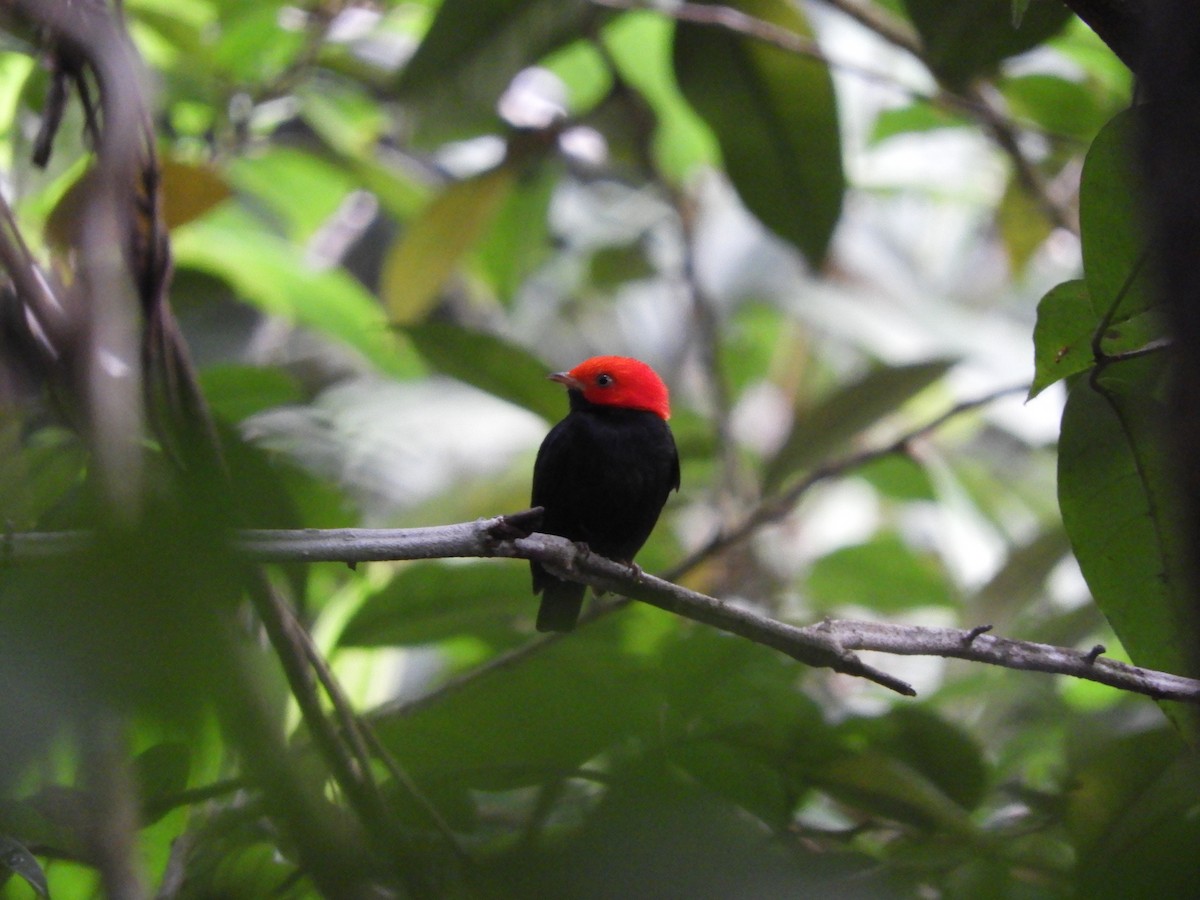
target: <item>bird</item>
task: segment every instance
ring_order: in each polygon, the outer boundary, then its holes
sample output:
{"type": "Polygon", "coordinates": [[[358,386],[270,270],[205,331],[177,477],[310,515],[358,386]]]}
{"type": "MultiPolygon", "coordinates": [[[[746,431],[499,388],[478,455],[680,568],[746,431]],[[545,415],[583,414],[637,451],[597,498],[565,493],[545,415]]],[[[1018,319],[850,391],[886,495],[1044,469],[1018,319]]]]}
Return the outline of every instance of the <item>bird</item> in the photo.
{"type": "MultiPolygon", "coordinates": [[[[584,543],[598,555],[630,564],[651,533],[671,491],[680,487],[679,455],[668,421],[670,414],[668,387],[651,367],[640,360],[619,356],[594,356],[571,369],[546,376],[567,388],[570,412],[547,434],[536,457],[532,483],[532,505],[544,509],[541,531],[584,543]]],[[[533,593],[542,595],[536,626],[540,632],[570,632],[578,621],[586,586],[559,579],[531,560],[533,593]]]]}

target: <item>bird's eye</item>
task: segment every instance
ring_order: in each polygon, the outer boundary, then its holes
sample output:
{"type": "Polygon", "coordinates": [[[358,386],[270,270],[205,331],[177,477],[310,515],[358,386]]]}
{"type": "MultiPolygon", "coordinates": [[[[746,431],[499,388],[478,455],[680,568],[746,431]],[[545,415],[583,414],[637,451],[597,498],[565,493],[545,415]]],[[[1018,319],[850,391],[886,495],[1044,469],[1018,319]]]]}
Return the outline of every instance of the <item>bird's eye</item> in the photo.
{"type": "Polygon", "coordinates": [[[606,387],[612,384],[614,379],[610,374],[599,374],[596,379],[596,384],[600,387],[606,387]]]}

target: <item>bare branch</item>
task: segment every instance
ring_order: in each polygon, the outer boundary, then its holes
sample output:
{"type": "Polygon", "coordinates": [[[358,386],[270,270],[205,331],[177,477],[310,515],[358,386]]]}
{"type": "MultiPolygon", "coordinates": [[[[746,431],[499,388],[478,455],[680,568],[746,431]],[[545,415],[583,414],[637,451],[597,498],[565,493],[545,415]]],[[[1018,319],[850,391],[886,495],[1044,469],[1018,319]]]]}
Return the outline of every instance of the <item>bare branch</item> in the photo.
{"type": "MultiPolygon", "coordinates": [[[[563,538],[539,533],[513,537],[514,523],[527,513],[453,524],[410,529],[254,530],[240,532],[236,548],[257,562],[361,562],[471,557],[537,560],[558,576],[647,603],[776,649],[805,664],[868,679],[907,696],[916,695],[911,686],[860,659],[854,651],[868,650],[900,655],[923,655],[965,659],[1015,669],[1073,676],[1156,698],[1200,704],[1200,681],[1105,659],[1094,648],[1085,651],[992,636],[984,625],[969,629],[937,628],[851,620],[829,620],[803,627],[776,620],[753,610],[688,589],[595,554],[563,538]]],[[[86,535],[11,534],[5,544],[8,562],[43,563],[55,554],[85,545],[86,535]]]]}

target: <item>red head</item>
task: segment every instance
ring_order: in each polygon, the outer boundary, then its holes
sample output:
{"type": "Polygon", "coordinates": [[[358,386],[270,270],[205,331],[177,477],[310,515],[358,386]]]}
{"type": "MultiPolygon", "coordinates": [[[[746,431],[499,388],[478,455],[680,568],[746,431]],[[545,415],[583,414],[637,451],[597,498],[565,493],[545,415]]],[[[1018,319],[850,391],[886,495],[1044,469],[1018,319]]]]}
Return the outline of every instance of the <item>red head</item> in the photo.
{"type": "Polygon", "coordinates": [[[668,388],[650,366],[633,358],[614,356],[601,356],[588,359],[568,372],[550,374],[549,378],[581,393],[585,400],[594,404],[644,410],[655,413],[665,420],[670,419],[668,388]]]}

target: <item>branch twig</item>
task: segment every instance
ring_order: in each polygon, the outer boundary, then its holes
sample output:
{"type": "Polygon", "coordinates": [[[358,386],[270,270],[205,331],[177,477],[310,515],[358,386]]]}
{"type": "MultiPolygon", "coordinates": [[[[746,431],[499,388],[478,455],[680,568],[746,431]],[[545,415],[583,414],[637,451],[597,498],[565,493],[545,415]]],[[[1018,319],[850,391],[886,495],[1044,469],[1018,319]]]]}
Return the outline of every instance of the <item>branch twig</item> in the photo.
{"type": "MultiPolygon", "coordinates": [[[[923,655],[960,658],[1015,669],[1073,676],[1139,694],[1200,705],[1200,681],[1092,656],[1084,651],[993,636],[983,628],[949,629],[849,620],[828,620],[801,628],[688,589],[599,556],[563,538],[539,533],[512,536],[521,514],[454,524],[409,529],[255,530],[239,532],[237,548],[258,562],[361,562],[464,557],[530,559],[541,563],[557,575],[644,602],[773,648],[805,664],[862,677],[910,697],[916,692],[906,683],[858,658],[854,651],[869,650],[901,655],[923,655]]],[[[54,553],[77,549],[86,543],[86,535],[75,533],[63,535],[9,534],[5,554],[10,563],[46,561],[54,553]]]]}

